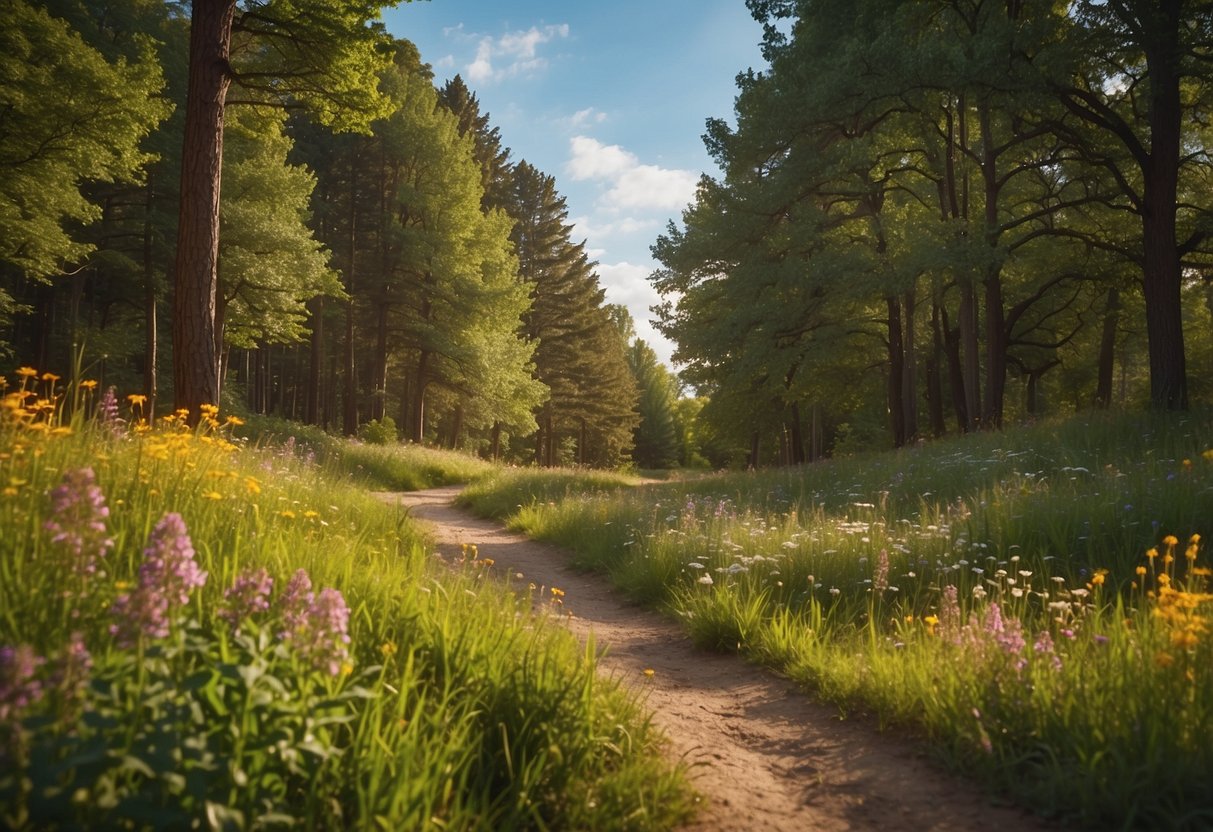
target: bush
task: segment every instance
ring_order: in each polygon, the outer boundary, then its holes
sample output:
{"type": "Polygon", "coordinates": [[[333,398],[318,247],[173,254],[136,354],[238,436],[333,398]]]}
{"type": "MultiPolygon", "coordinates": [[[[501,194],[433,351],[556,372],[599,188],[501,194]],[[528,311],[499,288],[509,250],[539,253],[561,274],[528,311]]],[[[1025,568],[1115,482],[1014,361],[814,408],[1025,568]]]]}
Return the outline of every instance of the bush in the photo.
{"type": "Polygon", "coordinates": [[[368,444],[379,445],[386,445],[396,442],[398,437],[397,430],[394,420],[388,416],[384,416],[382,420],[370,420],[359,427],[357,437],[368,444]]]}

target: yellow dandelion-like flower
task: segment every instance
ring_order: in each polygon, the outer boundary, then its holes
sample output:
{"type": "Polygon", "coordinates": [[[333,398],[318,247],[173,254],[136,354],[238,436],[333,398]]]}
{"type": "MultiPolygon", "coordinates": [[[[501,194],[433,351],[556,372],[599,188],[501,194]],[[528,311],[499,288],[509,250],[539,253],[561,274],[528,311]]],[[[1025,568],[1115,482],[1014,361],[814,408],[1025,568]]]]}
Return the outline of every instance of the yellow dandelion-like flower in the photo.
{"type": "Polygon", "coordinates": [[[1206,567],[1193,567],[1190,571],[1190,575],[1201,577],[1208,577],[1213,575],[1213,569],[1206,567]]]}
{"type": "Polygon", "coordinates": [[[0,493],[1,494],[6,497],[11,497],[15,496],[19,493],[17,488],[10,486],[6,486],[0,493]]]}
{"type": "Polygon", "coordinates": [[[386,658],[388,658],[395,655],[398,651],[397,645],[393,642],[387,641],[380,646],[380,653],[386,658]]]}
{"type": "Polygon", "coordinates": [[[1168,535],[1163,538],[1163,543],[1168,546],[1172,547],[1178,544],[1178,538],[1173,535],[1168,535]]]}
{"type": "Polygon", "coordinates": [[[38,376],[38,371],[32,367],[22,366],[15,371],[17,375],[23,378],[30,378],[38,376]]]}
{"type": "Polygon", "coordinates": [[[319,512],[311,509],[308,509],[303,512],[302,516],[306,519],[313,519],[319,517],[319,512]]]}
{"type": "Polygon", "coordinates": [[[244,420],[243,420],[236,416],[232,415],[228,415],[225,421],[225,425],[234,426],[240,426],[245,424],[244,420]]]}
{"type": "Polygon", "coordinates": [[[1138,566],[1135,571],[1138,576],[1146,576],[1148,569],[1144,566],[1138,566]]]}
{"type": "Polygon", "coordinates": [[[41,380],[46,381],[52,383],[56,382],[60,380],[60,376],[50,372],[46,372],[41,375],[41,380]]]}
{"type": "Polygon", "coordinates": [[[279,512],[280,516],[286,519],[296,519],[296,513],[292,510],[286,509],[279,512]]]}
{"type": "Polygon", "coordinates": [[[565,596],[565,592],[557,587],[551,587],[550,592],[553,597],[559,598],[565,596]]]}
{"type": "Polygon", "coordinates": [[[219,412],[219,407],[212,404],[199,404],[199,410],[202,415],[208,417],[215,417],[219,412]]]}
{"type": "Polygon", "coordinates": [[[645,668],[643,671],[644,676],[651,679],[655,675],[655,671],[651,668],[645,668]]]}
{"type": "Polygon", "coordinates": [[[1213,449],[1208,449],[1202,453],[1202,457],[1209,462],[1213,462],[1213,449]]]}
{"type": "Polygon", "coordinates": [[[223,499],[223,495],[216,491],[212,490],[204,493],[202,496],[205,499],[214,501],[218,501],[223,499]]]}
{"type": "Polygon", "coordinates": [[[86,390],[95,390],[98,386],[98,380],[88,379],[87,380],[83,380],[79,383],[79,387],[86,390]]]}
{"type": "Polygon", "coordinates": [[[147,398],[144,394],[128,394],[126,398],[132,407],[141,407],[146,404],[147,398]]]}
{"type": "Polygon", "coordinates": [[[347,676],[351,675],[354,669],[354,665],[350,661],[346,661],[341,665],[340,672],[341,676],[347,676]]]}
{"type": "Polygon", "coordinates": [[[491,558],[484,558],[480,561],[487,567],[491,567],[495,565],[495,560],[491,558]]]}
{"type": "Polygon", "coordinates": [[[53,436],[59,437],[72,435],[73,432],[71,427],[67,426],[57,426],[50,431],[50,435],[53,436]]]}
{"type": "Polygon", "coordinates": [[[1171,654],[1164,652],[1159,652],[1154,656],[1154,661],[1157,666],[1161,668],[1167,668],[1173,666],[1175,659],[1171,654]]]}

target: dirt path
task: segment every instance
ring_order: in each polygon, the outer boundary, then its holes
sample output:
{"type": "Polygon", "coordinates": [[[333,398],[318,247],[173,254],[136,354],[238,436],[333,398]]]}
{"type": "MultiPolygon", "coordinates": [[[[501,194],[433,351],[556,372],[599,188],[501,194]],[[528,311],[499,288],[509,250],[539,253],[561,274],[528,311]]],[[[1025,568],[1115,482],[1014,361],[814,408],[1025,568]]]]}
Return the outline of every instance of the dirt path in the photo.
{"type": "Polygon", "coordinates": [[[601,578],[572,571],[565,551],[506,531],[498,524],[478,518],[452,505],[458,486],[419,492],[381,495],[385,500],[408,508],[412,517],[428,522],[440,555],[457,557],[461,543],[476,543],[480,556],[495,559],[497,569],[523,573],[530,582],[562,588],[570,628],[583,640],[590,632],[607,651],[600,668],[642,692],[657,724],[669,738],[674,754],[691,763],[692,782],[708,802],[692,830],[819,830],[825,832],[848,830],[982,832],[1058,829],[1019,810],[996,805],[972,785],[935,766],[914,744],[877,732],[868,723],[841,721],[836,709],[810,701],[789,681],[734,657],[697,651],[672,622],[628,603],[601,578]]]}

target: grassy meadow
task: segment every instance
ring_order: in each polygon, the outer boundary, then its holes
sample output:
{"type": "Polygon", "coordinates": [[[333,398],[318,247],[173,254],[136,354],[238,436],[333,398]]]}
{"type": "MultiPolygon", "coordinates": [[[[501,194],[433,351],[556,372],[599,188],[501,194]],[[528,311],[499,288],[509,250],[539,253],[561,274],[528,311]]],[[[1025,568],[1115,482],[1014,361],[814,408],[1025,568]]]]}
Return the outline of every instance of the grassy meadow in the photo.
{"type": "Polygon", "coordinates": [[[583,567],[604,571],[635,598],[671,611],[703,648],[734,651],[779,670],[846,711],[869,714],[882,725],[919,736],[941,759],[1041,814],[1097,829],[1205,829],[1213,827],[1213,599],[1208,586],[1213,557],[1200,537],[1213,531],[1213,423],[1206,415],[1097,415],[805,466],[634,487],[628,479],[510,471],[474,483],[463,500],[533,536],[571,547],[583,567]]]}
{"type": "Polygon", "coordinates": [[[634,699],[595,674],[595,656],[543,611],[533,612],[531,594],[487,580],[484,563],[471,559],[452,568],[426,553],[425,542],[398,511],[370,497],[366,489],[457,480],[486,467],[452,455],[338,442],[322,437],[257,445],[232,436],[249,428],[212,410],[196,429],[175,416],[145,424],[139,396],[118,402],[86,383],[65,392],[55,377],[22,368],[0,395],[0,827],[16,829],[120,828],[513,829],[668,829],[689,816],[692,798],[681,772],[661,759],[659,737],[634,699]],[[65,415],[96,411],[93,420],[65,415]]]}

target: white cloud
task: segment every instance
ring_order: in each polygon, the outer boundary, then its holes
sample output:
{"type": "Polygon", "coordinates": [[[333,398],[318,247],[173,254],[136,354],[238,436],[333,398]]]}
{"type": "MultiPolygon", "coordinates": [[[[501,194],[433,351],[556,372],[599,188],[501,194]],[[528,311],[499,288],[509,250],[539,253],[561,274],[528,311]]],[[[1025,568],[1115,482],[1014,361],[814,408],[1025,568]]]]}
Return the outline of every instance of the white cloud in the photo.
{"type": "Polygon", "coordinates": [[[580,110],[564,121],[570,128],[577,130],[593,124],[600,124],[607,120],[607,114],[591,107],[580,110]]]}
{"type": "Polygon", "coordinates": [[[681,209],[693,199],[699,176],[693,171],[664,168],[642,163],[634,154],[617,145],[605,145],[590,137],[579,135],[570,140],[571,156],[565,169],[574,180],[598,180],[610,186],[601,199],[605,206],[615,210],[635,209],[672,210],[681,209]]]}
{"type": "Polygon", "coordinates": [[[608,302],[621,304],[627,307],[634,320],[637,336],[645,341],[657,353],[659,360],[672,366],[673,345],[651,325],[652,314],[649,308],[660,302],[661,298],[647,279],[656,266],[635,264],[624,261],[613,264],[599,264],[597,270],[601,284],[605,289],[608,302]]]}
{"type": "MultiPolygon", "coordinates": [[[[546,68],[548,64],[547,59],[539,55],[539,47],[557,39],[567,38],[569,34],[569,24],[557,24],[540,27],[534,26],[527,30],[507,33],[497,38],[487,36],[481,37],[478,43],[475,57],[465,68],[468,82],[480,84],[521,75],[530,75],[546,68]]],[[[462,36],[462,27],[445,33],[462,36]]]]}
{"type": "Polygon", "coordinates": [[[603,238],[618,235],[628,235],[659,230],[661,226],[660,221],[653,219],[639,219],[630,216],[614,221],[601,222],[584,216],[580,216],[570,219],[575,229],[573,237],[576,241],[583,238],[599,241],[603,238]]]}

